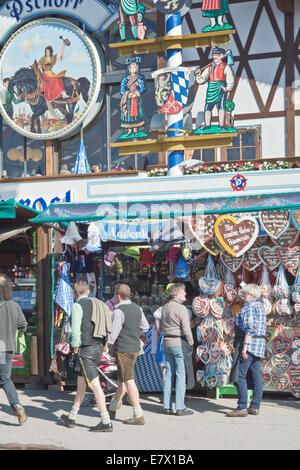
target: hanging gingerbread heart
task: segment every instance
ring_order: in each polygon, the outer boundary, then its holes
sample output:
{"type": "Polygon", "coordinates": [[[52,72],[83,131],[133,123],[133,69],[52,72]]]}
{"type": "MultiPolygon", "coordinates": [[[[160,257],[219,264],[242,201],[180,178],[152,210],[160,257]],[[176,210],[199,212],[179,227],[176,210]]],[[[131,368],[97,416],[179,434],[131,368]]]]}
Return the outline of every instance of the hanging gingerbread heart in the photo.
{"type": "Polygon", "coordinates": [[[216,387],[218,381],[218,377],[217,375],[213,373],[210,373],[206,375],[206,382],[207,386],[211,389],[215,387],[216,387]]]}
{"type": "Polygon", "coordinates": [[[298,366],[290,366],[288,370],[288,374],[289,374],[291,381],[300,382],[300,367],[298,366]]]}
{"type": "Polygon", "coordinates": [[[296,276],[296,272],[298,267],[300,264],[300,246],[297,246],[293,247],[282,247],[277,249],[277,251],[278,257],[286,269],[294,276],[296,276]]]}
{"type": "Polygon", "coordinates": [[[264,388],[269,386],[271,383],[271,374],[268,372],[261,372],[263,382],[263,386],[264,388]]]}
{"type": "Polygon", "coordinates": [[[202,246],[206,251],[214,256],[216,256],[221,252],[222,248],[218,242],[215,236],[213,238],[206,243],[203,243],[202,246]]]}
{"type": "Polygon", "coordinates": [[[272,356],[271,361],[272,367],[277,370],[277,371],[282,373],[286,371],[288,368],[290,364],[290,358],[288,355],[284,354],[277,354],[272,356]]]}
{"type": "Polygon", "coordinates": [[[295,209],[291,211],[291,218],[294,225],[298,232],[300,231],[300,209],[295,209]]]}
{"type": "Polygon", "coordinates": [[[277,245],[273,247],[265,246],[263,246],[258,249],[258,255],[261,261],[269,270],[273,270],[277,268],[279,266],[280,262],[279,257],[278,259],[277,249],[280,247],[277,245]]]}
{"type": "Polygon", "coordinates": [[[274,335],[274,329],[272,328],[268,328],[266,329],[266,333],[265,337],[266,339],[266,343],[268,346],[270,342],[271,343],[273,339],[274,335]]]}
{"type": "Polygon", "coordinates": [[[267,347],[265,351],[265,355],[261,360],[262,366],[264,367],[268,365],[273,355],[273,353],[272,349],[268,348],[267,347]]]}
{"type": "Polygon", "coordinates": [[[255,271],[260,264],[261,264],[261,260],[259,256],[258,255],[259,248],[251,248],[244,254],[244,258],[243,265],[245,269],[251,272],[251,271],[255,271]]]}
{"type": "Polygon", "coordinates": [[[197,347],[197,355],[200,361],[201,360],[204,364],[208,364],[210,360],[210,355],[208,347],[205,345],[201,345],[197,347]]]}
{"type": "Polygon", "coordinates": [[[291,356],[291,360],[292,364],[296,366],[300,366],[300,351],[298,348],[296,351],[292,352],[291,356]]]}
{"type": "Polygon", "coordinates": [[[292,339],[292,348],[300,349],[300,335],[294,335],[292,339]]]}
{"type": "Polygon", "coordinates": [[[300,382],[295,382],[291,381],[289,385],[289,389],[291,393],[295,398],[299,399],[300,397],[300,382]]]}
{"type": "Polygon", "coordinates": [[[205,375],[204,370],[197,370],[196,375],[196,380],[203,388],[205,384],[205,375]]]}
{"type": "Polygon", "coordinates": [[[261,224],[263,228],[272,238],[276,239],[280,237],[287,229],[290,223],[290,214],[288,210],[282,211],[263,211],[259,213],[259,219],[261,224]]]}
{"type": "Polygon", "coordinates": [[[296,229],[294,225],[290,224],[286,231],[279,237],[276,239],[270,237],[273,244],[276,245],[292,247],[296,242],[299,236],[300,232],[296,229]]]}
{"type": "Polygon", "coordinates": [[[232,305],[236,299],[237,297],[237,290],[233,284],[224,284],[224,300],[227,305],[232,305]]]}
{"type": "Polygon", "coordinates": [[[209,242],[213,238],[214,234],[214,225],[217,219],[217,216],[213,214],[197,214],[195,215],[189,216],[187,220],[189,229],[192,234],[201,245],[209,242]]]}
{"type": "Polygon", "coordinates": [[[222,317],[224,308],[224,302],[223,298],[219,297],[215,298],[212,298],[210,301],[210,306],[211,312],[214,316],[214,317],[218,319],[222,317]]]}
{"type": "Polygon", "coordinates": [[[267,316],[271,314],[272,312],[272,304],[268,298],[264,297],[262,299],[262,304],[265,310],[267,316]]]}
{"type": "Polygon", "coordinates": [[[192,308],[195,315],[201,317],[205,317],[209,312],[210,306],[210,302],[208,298],[195,297],[192,302],[192,308]]]}
{"type": "Polygon", "coordinates": [[[244,259],[244,255],[240,256],[242,257],[237,257],[233,256],[225,250],[222,250],[220,254],[220,259],[223,264],[223,265],[227,267],[229,271],[234,272],[238,271],[242,264],[244,259]]]}
{"type": "Polygon", "coordinates": [[[281,391],[285,390],[288,386],[290,382],[290,378],[289,378],[288,374],[283,374],[281,375],[273,373],[271,375],[271,382],[274,387],[278,390],[281,391]]]}
{"type": "Polygon", "coordinates": [[[292,346],[292,342],[291,339],[288,338],[283,336],[278,335],[273,338],[273,348],[276,354],[285,354],[289,352],[292,346]]]}
{"type": "Polygon", "coordinates": [[[250,216],[246,217],[236,218],[228,215],[224,215],[219,217],[215,225],[215,231],[217,239],[227,252],[228,251],[233,257],[240,257],[252,246],[256,239],[258,234],[259,228],[258,224],[255,218],[250,216]]]}

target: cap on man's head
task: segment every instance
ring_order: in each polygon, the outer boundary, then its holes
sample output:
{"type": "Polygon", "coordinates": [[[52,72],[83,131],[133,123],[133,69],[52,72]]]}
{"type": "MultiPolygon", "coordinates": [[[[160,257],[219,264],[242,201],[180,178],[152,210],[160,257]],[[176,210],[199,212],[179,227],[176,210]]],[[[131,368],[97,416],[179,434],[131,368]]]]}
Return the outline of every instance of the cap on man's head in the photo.
{"type": "Polygon", "coordinates": [[[226,53],[225,49],[218,47],[214,47],[211,52],[212,56],[216,54],[220,54],[225,55],[226,53]]]}

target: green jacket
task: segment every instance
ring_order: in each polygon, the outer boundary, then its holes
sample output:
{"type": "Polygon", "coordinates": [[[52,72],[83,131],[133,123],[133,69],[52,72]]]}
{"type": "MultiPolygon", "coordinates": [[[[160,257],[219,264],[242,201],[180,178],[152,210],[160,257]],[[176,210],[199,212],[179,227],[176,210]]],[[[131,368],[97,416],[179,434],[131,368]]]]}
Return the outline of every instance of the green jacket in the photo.
{"type": "Polygon", "coordinates": [[[16,347],[16,338],[17,330],[25,332],[27,327],[27,322],[25,317],[19,305],[15,302],[10,300],[11,301],[0,301],[0,349],[7,351],[14,351],[16,347]]]}

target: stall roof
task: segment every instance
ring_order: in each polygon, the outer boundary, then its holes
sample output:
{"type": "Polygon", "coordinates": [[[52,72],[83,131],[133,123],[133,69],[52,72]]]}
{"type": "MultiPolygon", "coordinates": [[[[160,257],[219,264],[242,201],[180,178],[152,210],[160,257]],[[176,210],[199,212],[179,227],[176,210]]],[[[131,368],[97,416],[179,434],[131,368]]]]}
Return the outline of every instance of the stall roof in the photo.
{"type": "Polygon", "coordinates": [[[19,203],[14,199],[8,199],[10,200],[0,202],[0,219],[16,219],[17,217],[28,218],[28,219],[33,216],[37,215],[39,212],[29,207],[19,203]]]}
{"type": "Polygon", "coordinates": [[[254,195],[246,195],[218,198],[210,198],[178,200],[124,202],[124,197],[120,202],[106,203],[73,203],[51,204],[47,209],[31,220],[32,223],[63,222],[75,221],[78,222],[89,222],[99,220],[124,220],[137,219],[145,217],[158,218],[164,218],[180,216],[185,216],[199,213],[214,214],[236,213],[260,211],[289,210],[300,208],[300,192],[254,195]]]}

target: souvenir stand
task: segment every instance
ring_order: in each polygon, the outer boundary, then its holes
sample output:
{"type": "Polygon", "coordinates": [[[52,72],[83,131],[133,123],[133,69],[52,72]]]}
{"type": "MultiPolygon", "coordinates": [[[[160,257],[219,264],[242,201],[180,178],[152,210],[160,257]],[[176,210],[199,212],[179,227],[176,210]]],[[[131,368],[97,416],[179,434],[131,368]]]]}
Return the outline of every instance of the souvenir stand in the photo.
{"type": "MultiPolygon", "coordinates": [[[[57,253],[53,254],[55,281],[53,321],[53,349],[63,324],[67,325],[73,300],[71,285],[76,279],[85,278],[90,284],[93,294],[106,301],[113,296],[113,285],[120,281],[129,283],[133,294],[132,299],[142,307],[152,327],[149,332],[145,352],[137,362],[137,381],[141,391],[161,391],[161,371],[155,359],[157,335],[153,327],[153,313],[164,301],[163,292],[169,282],[184,282],[188,292],[188,303],[193,313],[191,320],[195,338],[194,367],[198,390],[217,389],[227,385],[232,360],[233,346],[234,320],[242,305],[241,281],[260,285],[268,322],[266,356],[262,361],[262,373],[265,391],[287,392],[299,399],[300,343],[299,283],[300,279],[300,247],[298,243],[300,224],[300,193],[274,195],[222,198],[211,200],[199,200],[191,202],[191,215],[174,214],[174,218],[161,219],[161,226],[154,229],[148,224],[148,233],[156,236],[130,243],[125,241],[130,231],[137,234],[147,233],[128,214],[128,220],[111,231],[113,222],[109,217],[107,222],[103,222],[104,216],[95,216],[95,220],[90,222],[101,206],[96,204],[90,211],[86,222],[84,214],[79,218],[81,223],[69,222],[66,234],[56,242],[57,253]],[[202,211],[197,213],[196,204],[202,202],[202,211]],[[117,233],[120,239],[113,239],[112,233],[117,233]]],[[[38,223],[55,222],[68,223],[68,219],[76,219],[80,206],[75,204],[56,204],[49,207],[33,221],[38,223]]],[[[68,368],[64,367],[64,378],[68,373],[68,368]]]]}

